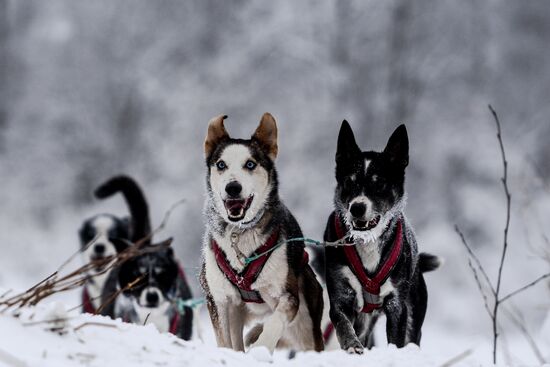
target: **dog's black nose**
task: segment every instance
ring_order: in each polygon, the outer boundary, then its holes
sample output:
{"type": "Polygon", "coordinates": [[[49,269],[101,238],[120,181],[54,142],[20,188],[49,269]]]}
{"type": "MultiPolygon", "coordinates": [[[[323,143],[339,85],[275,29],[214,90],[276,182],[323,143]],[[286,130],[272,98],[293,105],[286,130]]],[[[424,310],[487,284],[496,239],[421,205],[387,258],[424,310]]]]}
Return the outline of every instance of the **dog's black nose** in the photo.
{"type": "Polygon", "coordinates": [[[157,293],[155,292],[147,292],[146,296],[146,300],[148,305],[154,305],[158,304],[159,300],[159,297],[157,293]]]}
{"type": "Polygon", "coordinates": [[[96,244],[94,247],[94,249],[95,253],[100,255],[104,253],[106,248],[107,247],[103,244],[96,244]]]}
{"type": "Polygon", "coordinates": [[[242,187],[240,183],[236,181],[232,181],[226,185],[225,189],[228,195],[232,198],[238,198],[242,190],[242,187]]]}
{"type": "Polygon", "coordinates": [[[353,217],[358,218],[362,218],[366,211],[366,205],[363,203],[355,203],[351,205],[350,209],[350,213],[351,213],[353,217]]]}

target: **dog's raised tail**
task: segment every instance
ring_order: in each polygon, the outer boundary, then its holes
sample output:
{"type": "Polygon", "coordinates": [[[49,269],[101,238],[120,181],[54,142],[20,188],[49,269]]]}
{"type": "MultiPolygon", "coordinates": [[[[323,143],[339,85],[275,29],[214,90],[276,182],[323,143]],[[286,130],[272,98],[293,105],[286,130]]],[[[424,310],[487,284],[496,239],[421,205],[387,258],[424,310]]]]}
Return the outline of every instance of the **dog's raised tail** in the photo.
{"type": "MultiPolygon", "coordinates": [[[[99,199],[104,199],[120,192],[124,197],[129,209],[132,221],[132,234],[131,239],[134,243],[145,238],[150,235],[151,230],[148,206],[144,195],[141,189],[135,180],[128,176],[120,175],[111,178],[102,184],[95,190],[94,195],[99,199]]],[[[145,242],[150,243],[150,238],[145,242]]]]}
{"type": "Polygon", "coordinates": [[[420,253],[419,256],[419,268],[422,273],[433,271],[437,269],[441,266],[442,262],[442,260],[438,257],[434,255],[427,253],[420,253]]]}

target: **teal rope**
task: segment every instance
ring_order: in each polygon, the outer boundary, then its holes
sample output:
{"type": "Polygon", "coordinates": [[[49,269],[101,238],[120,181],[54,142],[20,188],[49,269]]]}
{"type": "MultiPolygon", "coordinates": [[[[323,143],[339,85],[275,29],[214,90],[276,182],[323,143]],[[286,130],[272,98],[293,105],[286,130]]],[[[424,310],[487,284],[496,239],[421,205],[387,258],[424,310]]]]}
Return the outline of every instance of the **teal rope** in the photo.
{"type": "Polygon", "coordinates": [[[296,237],[298,238],[293,238],[282,241],[270,249],[264,252],[247,257],[244,260],[245,265],[247,265],[259,258],[275,250],[283,245],[287,243],[294,242],[305,242],[313,244],[320,246],[323,246],[323,242],[317,241],[309,238],[301,237],[296,237]]]}
{"type": "Polygon", "coordinates": [[[203,298],[199,298],[185,299],[178,298],[176,301],[176,305],[177,309],[180,314],[184,314],[185,312],[185,307],[191,308],[193,309],[198,307],[205,303],[205,299],[203,298]]]}

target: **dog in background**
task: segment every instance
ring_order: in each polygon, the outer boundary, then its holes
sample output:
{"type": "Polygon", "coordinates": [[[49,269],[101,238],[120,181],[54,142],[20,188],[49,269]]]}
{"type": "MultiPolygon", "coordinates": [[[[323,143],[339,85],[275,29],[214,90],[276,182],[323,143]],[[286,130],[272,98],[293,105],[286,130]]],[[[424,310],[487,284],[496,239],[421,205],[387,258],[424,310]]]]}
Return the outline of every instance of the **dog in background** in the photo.
{"type": "Polygon", "coordinates": [[[338,340],[342,348],[350,353],[363,353],[365,347],[369,348],[373,343],[372,330],[380,314],[385,314],[387,341],[401,348],[408,343],[420,344],[422,326],[427,308],[427,291],[423,273],[437,268],[440,263],[437,257],[423,253],[419,254],[413,230],[403,212],[406,200],[404,187],[405,171],[409,161],[408,150],[409,146],[407,131],[404,125],[399,126],[391,136],[383,152],[362,152],[356,142],[351,126],[344,120],[339,133],[336,157],[336,175],[337,185],[334,198],[335,210],[330,214],[324,236],[325,241],[335,241],[350,236],[347,240],[351,246],[329,247],[325,249],[325,275],[330,302],[330,317],[335,329],[338,340]]]}
{"type": "Polygon", "coordinates": [[[243,351],[246,345],[252,347],[263,346],[272,352],[276,347],[288,347],[300,350],[323,350],[323,343],[320,325],[323,306],[322,289],[309,265],[303,242],[294,242],[290,245],[279,246],[280,241],[303,236],[296,220],[279,198],[277,172],[274,164],[278,151],[276,121],[270,114],[265,113],[250,140],[230,138],[224,126],[225,115],[210,120],[205,145],[207,198],[205,204],[206,230],[203,248],[203,264],[200,278],[217,341],[218,346],[243,351]],[[243,327],[254,321],[258,322],[243,339],[243,327]]]}
{"type": "MultiPolygon", "coordinates": [[[[129,239],[130,224],[128,218],[119,218],[110,214],[100,214],[85,220],[79,231],[79,236],[82,256],[85,263],[91,263],[113,256],[117,254],[116,246],[113,239],[117,238],[124,239],[129,239]]],[[[82,291],[82,312],[96,314],[100,308],[103,291],[109,278],[110,271],[105,271],[104,266],[97,266],[87,271],[87,280],[82,291]]],[[[104,314],[112,317],[113,315],[105,312],[104,314]]]]}
{"type": "Polygon", "coordinates": [[[193,311],[189,306],[181,307],[178,302],[192,299],[192,294],[183,270],[176,259],[172,248],[168,247],[173,239],[169,239],[158,244],[153,244],[148,205],[140,188],[134,180],[126,176],[118,176],[109,180],[100,186],[95,193],[98,198],[105,199],[117,193],[122,193],[132,213],[132,233],[129,241],[122,239],[114,240],[117,252],[123,251],[130,246],[140,242],[141,248],[150,250],[121,264],[119,268],[112,272],[108,284],[114,288],[105,288],[102,300],[107,304],[111,295],[119,289],[124,290],[116,301],[109,304],[106,308],[113,313],[115,318],[121,318],[125,321],[141,325],[148,323],[154,324],[160,332],[169,332],[185,340],[189,340],[192,336],[193,318],[193,311]],[[133,283],[138,279],[142,279],[129,288],[129,284],[133,283]]]}

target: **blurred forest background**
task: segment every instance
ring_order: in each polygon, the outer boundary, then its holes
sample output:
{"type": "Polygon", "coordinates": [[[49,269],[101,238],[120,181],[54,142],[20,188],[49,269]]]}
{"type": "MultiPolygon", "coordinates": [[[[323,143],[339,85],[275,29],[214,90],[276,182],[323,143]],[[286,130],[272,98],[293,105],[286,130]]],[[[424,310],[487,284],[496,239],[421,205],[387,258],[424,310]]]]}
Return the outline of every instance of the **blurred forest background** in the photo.
{"type": "MultiPolygon", "coordinates": [[[[0,287],[24,287],[38,281],[64,261],[78,247],[77,230],[84,219],[99,212],[128,213],[121,198],[99,203],[90,195],[95,186],[112,175],[124,172],[133,176],[143,185],[157,226],[170,205],[182,197],[186,199],[160,237],[174,235],[176,250],[191,275],[197,272],[203,231],[204,163],[202,146],[208,119],[222,112],[229,115],[226,125],[233,136],[249,137],[265,110],[276,116],[280,131],[280,154],[278,160],[282,196],[309,237],[321,238],[332,203],[336,138],[342,119],[350,120],[362,149],[382,149],[395,126],[406,122],[410,139],[410,165],[407,172],[408,215],[417,232],[421,249],[446,257],[446,267],[427,277],[431,297],[424,343],[439,337],[436,329],[467,341],[490,336],[490,325],[454,226],[458,223],[492,274],[496,274],[505,216],[505,200],[500,181],[502,170],[494,123],[486,105],[491,102],[501,117],[504,143],[509,157],[512,198],[511,253],[504,270],[504,294],[549,270],[550,162],[550,2],[543,0],[521,1],[405,1],[291,1],[264,2],[244,0],[148,1],[0,0],[0,223],[0,287]]],[[[550,308],[548,284],[541,284],[515,301],[522,309],[528,329],[536,336],[550,308]]],[[[518,331],[503,319],[511,341],[518,331]]],[[[508,347],[508,357],[514,361],[514,347],[508,347]]]]}

